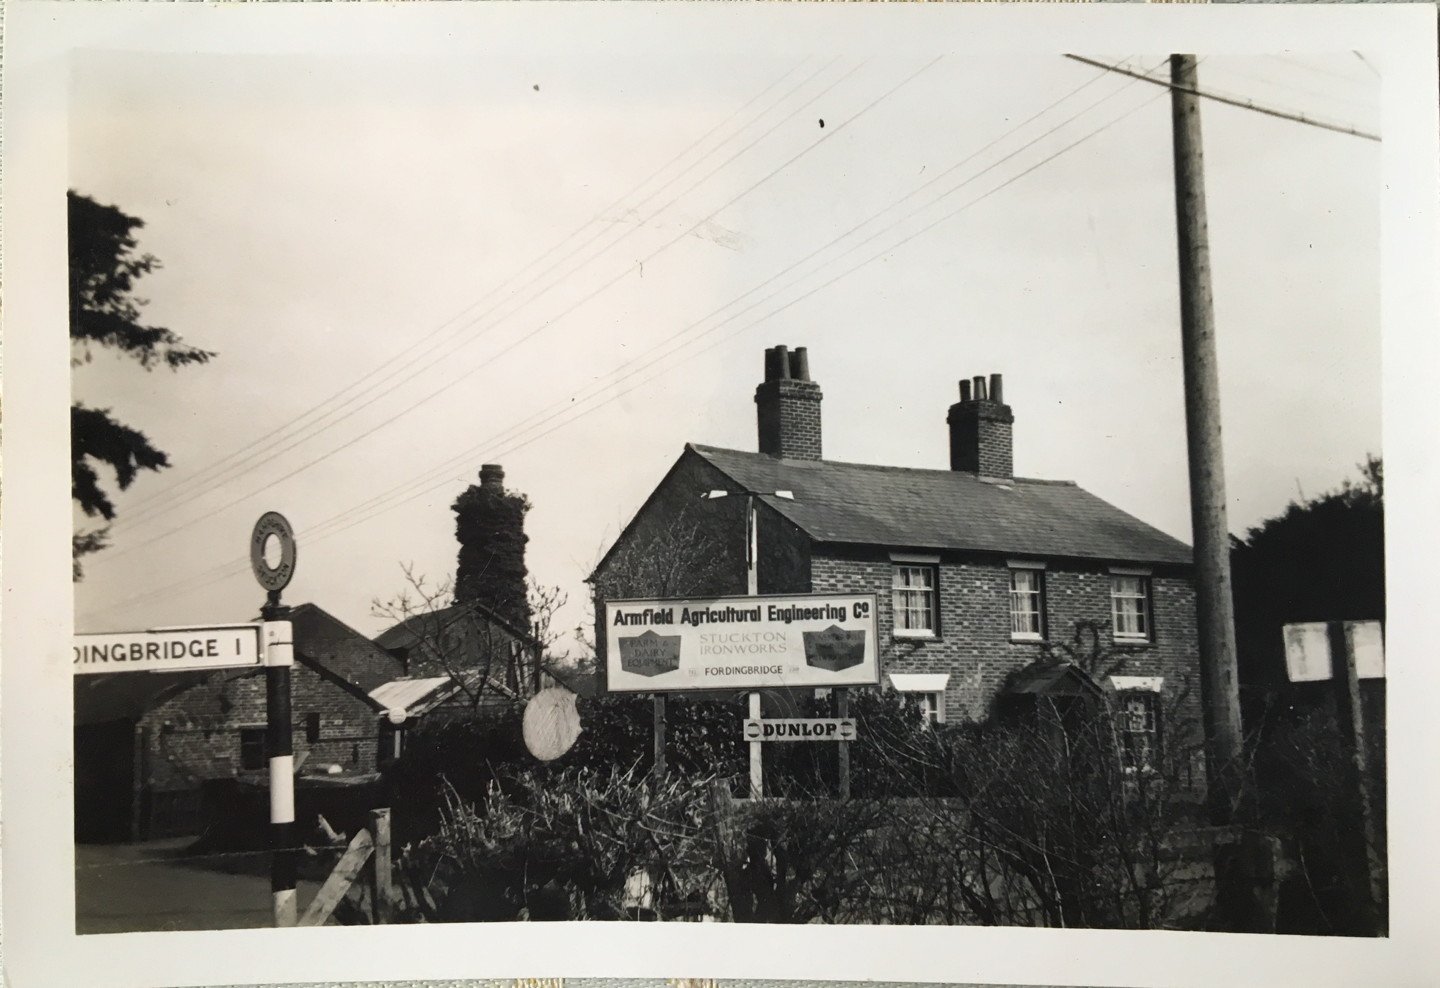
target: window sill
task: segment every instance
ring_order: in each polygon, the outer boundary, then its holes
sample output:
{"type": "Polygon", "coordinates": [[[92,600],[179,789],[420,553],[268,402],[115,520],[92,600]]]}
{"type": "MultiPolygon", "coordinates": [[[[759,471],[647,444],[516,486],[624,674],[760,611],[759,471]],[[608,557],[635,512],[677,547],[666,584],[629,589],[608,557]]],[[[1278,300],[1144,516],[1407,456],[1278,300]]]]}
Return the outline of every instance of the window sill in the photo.
{"type": "Polygon", "coordinates": [[[892,630],[892,638],[898,641],[923,642],[928,641],[937,641],[939,637],[934,631],[910,631],[892,630]]]}
{"type": "Polygon", "coordinates": [[[1139,646],[1147,647],[1154,644],[1153,638],[1145,637],[1133,637],[1135,638],[1116,636],[1112,636],[1112,642],[1116,645],[1139,646]]]}
{"type": "Polygon", "coordinates": [[[1009,639],[1012,644],[1035,644],[1042,645],[1047,644],[1047,639],[1039,635],[1020,635],[1012,634],[1009,639]]]}

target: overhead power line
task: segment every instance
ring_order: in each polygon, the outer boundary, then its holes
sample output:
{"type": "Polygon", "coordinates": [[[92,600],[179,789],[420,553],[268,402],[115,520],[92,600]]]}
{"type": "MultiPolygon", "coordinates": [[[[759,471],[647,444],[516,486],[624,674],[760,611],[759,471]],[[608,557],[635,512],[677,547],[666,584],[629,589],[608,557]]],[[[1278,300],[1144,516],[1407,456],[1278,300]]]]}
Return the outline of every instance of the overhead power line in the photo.
{"type": "MultiPolygon", "coordinates": [[[[430,479],[476,457],[482,450],[492,450],[589,401],[778,296],[815,272],[804,273],[687,341],[681,338],[812,260],[1008,138],[1038,118],[1107,75],[1100,73],[902,197],[755,285],[738,296],[649,348],[649,360],[643,354],[592,384],[580,395],[563,398],[427,471],[430,479]]],[[[967,186],[1101,104],[1122,93],[1123,87],[1097,100],[949,189],[850,247],[825,264],[833,264],[967,186]]],[[[429,481],[424,477],[401,484],[317,525],[317,529],[391,498],[397,493],[429,481]]]]}
{"type": "MultiPolygon", "coordinates": [[[[394,378],[494,312],[505,300],[501,299],[476,316],[469,313],[581,235],[587,229],[618,209],[638,210],[748,128],[764,118],[840,59],[837,55],[791,88],[749,121],[639,201],[626,205],[636,194],[792,76],[805,64],[803,60],[630,190],[516,272],[417,341],[405,347],[358,378],[266,434],[189,475],[128,510],[114,526],[116,531],[128,530],[167,510],[173,501],[201,496],[231,479],[258,460],[274,458],[278,444],[301,437],[278,452],[283,453],[331,428],[336,422],[320,426],[362,400],[369,403],[417,375],[412,373],[378,394],[369,383],[374,379],[394,378]],[[442,338],[441,334],[455,323],[462,323],[442,338]]],[[[598,238],[603,229],[509,293],[511,297],[526,289],[598,238]]],[[[596,260],[632,231],[626,230],[568,274],[596,260]]],[[[722,168],[773,131],[773,127],[721,164],[722,168]]],[[[466,346],[494,327],[494,322],[459,345],[466,346]]],[[[530,296],[530,302],[563,280],[563,276],[530,296]]],[[[642,225],[679,200],[679,196],[644,219],[642,225]]],[[[716,168],[686,189],[691,191],[717,172],[716,168]]],[[[822,91],[822,95],[852,73],[853,69],[822,91]]],[[[436,364],[433,359],[420,367],[416,374],[436,364]]],[[[809,102],[791,113],[787,119],[807,108],[809,102]]]]}
{"type": "MultiPolygon", "coordinates": [[[[428,392],[390,417],[316,456],[274,480],[269,480],[214,509],[153,536],[116,549],[108,555],[113,559],[178,533],[265,490],[290,479],[398,421],[405,416],[462,383],[473,373],[491,366],[493,362],[552,326],[623,279],[632,271],[658,256],[815,149],[836,136],[848,126],[941,60],[942,56],[936,56],[836,126],[770,171],[745,189],[652,252],[584,296],[563,310],[504,346],[480,363],[436,389],[428,392]]],[[[396,384],[374,397],[388,393],[396,384]]]]}
{"type": "MultiPolygon", "coordinates": [[[[564,399],[530,416],[515,427],[506,430],[441,465],[440,472],[448,472],[453,465],[471,456],[479,449],[503,444],[505,454],[524,447],[651,382],[666,371],[662,370],[619,391],[614,391],[589,407],[582,407],[624,382],[724,325],[724,321],[696,338],[683,343],[638,366],[633,366],[617,379],[602,383],[577,404],[574,398],[564,399]],[[528,436],[524,435],[568,412],[568,416],[540,432],[528,436]]],[[[986,199],[1152,103],[1163,94],[1158,94],[1155,98],[1124,112],[971,200],[939,217],[922,228],[887,246],[815,287],[769,311],[701,349],[680,358],[676,363],[687,361],[704,353],[803,301],[986,199]]],[[[454,476],[445,476],[437,482],[411,480],[307,528],[302,534],[313,542],[338,534],[409,501],[455,482],[454,476]]],[[[783,270],[675,335],[682,335],[772,282],[780,276],[824,252],[841,240],[872,222],[885,212],[936,182],[940,178],[993,147],[1104,76],[1102,72],[984,146],[927,183],[783,270]]],[[[107,606],[101,613],[164,595],[178,589],[195,590],[215,583],[243,570],[245,559],[237,559],[211,568],[195,575],[107,606]]],[[[953,187],[921,209],[929,208],[1045,137],[1049,136],[1084,113],[1118,93],[1117,91],[1052,127],[1034,139],[953,187]]],[[[847,250],[843,257],[917,214],[917,209],[847,250]]],[[[798,279],[728,318],[727,322],[777,297],[798,279]]],[[[437,471],[433,469],[428,474],[433,480],[437,471]]],[[[660,345],[675,340],[674,336],[660,345]]]]}
{"type": "Polygon", "coordinates": [[[1074,54],[1068,54],[1064,56],[1074,61],[1140,79],[1149,83],[1228,105],[1257,112],[1266,115],[1373,141],[1380,142],[1381,138],[1378,134],[1362,131],[1351,125],[1329,123],[1302,114],[1285,111],[1259,104],[1249,99],[1230,97],[1215,93],[1176,85],[1168,81],[1141,74],[1116,66],[1107,66],[1105,63],[1074,54]]]}
{"type": "MultiPolygon", "coordinates": [[[[825,290],[838,282],[989,198],[1163,97],[1162,93],[1114,117],[1061,148],[897,241],[887,245],[864,259],[694,352],[687,355],[655,373],[605,397],[588,408],[582,409],[541,432],[510,443],[498,452],[497,456],[507,455],[536,441],[604,406],[642,388],[663,376],[675,365],[695,358],[825,290]]],[[[332,536],[371,519],[383,512],[436,489],[451,481],[447,478],[393,504],[365,516],[351,519],[319,536],[315,540],[332,536]]],[[[621,379],[628,380],[653,363],[653,361],[621,379]]],[[[762,301],[773,299],[781,293],[776,292],[762,301]]],[[[558,417],[558,413],[548,417],[547,421],[558,417]]]]}

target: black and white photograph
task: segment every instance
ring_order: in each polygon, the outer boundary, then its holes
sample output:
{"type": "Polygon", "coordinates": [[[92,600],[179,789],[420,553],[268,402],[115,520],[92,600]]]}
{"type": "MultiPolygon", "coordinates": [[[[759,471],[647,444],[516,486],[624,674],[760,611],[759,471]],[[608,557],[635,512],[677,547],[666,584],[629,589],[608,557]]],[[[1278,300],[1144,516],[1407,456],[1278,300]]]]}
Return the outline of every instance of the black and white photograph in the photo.
{"type": "Polygon", "coordinates": [[[1406,774],[1436,750],[1420,704],[1433,482],[1433,410],[1415,408],[1435,368],[1432,203],[1435,93],[1434,11],[1163,11],[1165,20],[894,5],[443,5],[322,11],[308,4],[69,12],[22,3],[9,174],[37,191],[6,216],[50,228],[43,251],[8,233],[9,287],[47,263],[6,319],[6,806],[23,812],[4,864],[14,879],[32,801],[47,818],[46,934],[75,952],[65,962],[19,957],[41,984],[115,949],[97,984],[194,984],[208,957],[213,983],[389,974],[730,974],[634,961],[653,942],[682,965],[762,942],[733,972],[795,974],[804,961],[761,960],[805,943],[822,977],[980,978],[1105,945],[1051,983],[1203,983],[1274,949],[1311,983],[1407,983],[1426,969],[1412,899],[1425,873],[1405,835],[1434,786],[1406,774]],[[179,952],[163,971],[131,966],[171,945],[179,952]],[[1386,526],[1387,475],[1405,527],[1386,526]],[[33,531],[15,502],[48,505],[33,531]],[[227,974],[214,953],[249,953],[227,974]]]}

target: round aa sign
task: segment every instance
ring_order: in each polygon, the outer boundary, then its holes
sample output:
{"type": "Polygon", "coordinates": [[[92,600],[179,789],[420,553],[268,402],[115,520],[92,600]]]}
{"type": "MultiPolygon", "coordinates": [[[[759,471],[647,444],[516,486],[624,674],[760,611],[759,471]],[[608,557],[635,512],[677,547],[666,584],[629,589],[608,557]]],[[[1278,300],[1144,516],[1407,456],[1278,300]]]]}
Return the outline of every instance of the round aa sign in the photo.
{"type": "Polygon", "coordinates": [[[262,515],[253,528],[250,543],[250,557],[253,572],[260,586],[268,591],[277,592],[285,588],[293,577],[296,559],[296,546],[293,531],[287,519],[277,512],[271,511],[262,515]],[[272,566],[267,559],[267,546],[272,537],[279,542],[279,561],[272,566]]]}
{"type": "Polygon", "coordinates": [[[528,750],[541,761],[551,761],[561,756],[572,747],[582,730],[576,704],[577,695],[567,689],[552,687],[538,692],[526,705],[522,721],[522,735],[528,750]]]}

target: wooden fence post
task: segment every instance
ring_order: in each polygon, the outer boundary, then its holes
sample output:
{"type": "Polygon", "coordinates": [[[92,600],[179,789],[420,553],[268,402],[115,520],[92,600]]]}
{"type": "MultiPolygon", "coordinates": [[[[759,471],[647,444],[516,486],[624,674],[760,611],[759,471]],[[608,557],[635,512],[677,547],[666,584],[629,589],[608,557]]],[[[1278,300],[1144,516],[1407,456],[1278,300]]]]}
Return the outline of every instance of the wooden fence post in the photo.
{"type": "Polygon", "coordinates": [[[323,925],[346,895],[352,884],[360,875],[373,850],[373,840],[370,830],[361,830],[355,836],[297,924],[303,927],[323,925]]]}
{"type": "Polygon", "coordinates": [[[1368,757],[1365,721],[1355,651],[1350,629],[1346,622],[1332,621],[1327,624],[1332,670],[1331,682],[1340,733],[1350,761],[1346,774],[1351,778],[1356,798],[1355,810],[1358,824],[1357,840],[1352,848],[1364,900],[1366,917],[1374,935],[1386,936],[1388,932],[1388,911],[1386,907],[1386,879],[1379,851],[1384,838],[1378,833],[1368,757]]]}
{"type": "Polygon", "coordinates": [[[391,848],[391,811],[388,807],[371,810],[369,825],[373,846],[372,898],[373,920],[376,925],[389,923],[392,919],[393,901],[393,882],[391,848]]]}
{"type": "Polygon", "coordinates": [[[652,777],[657,782],[665,776],[667,768],[666,763],[667,723],[666,694],[657,692],[653,697],[653,760],[652,777]]]}

